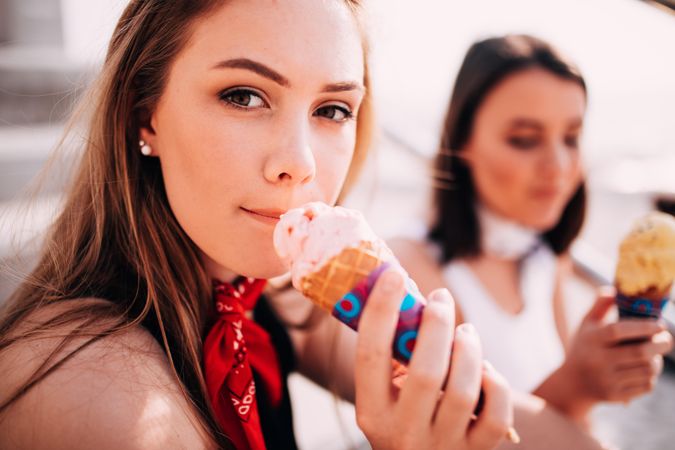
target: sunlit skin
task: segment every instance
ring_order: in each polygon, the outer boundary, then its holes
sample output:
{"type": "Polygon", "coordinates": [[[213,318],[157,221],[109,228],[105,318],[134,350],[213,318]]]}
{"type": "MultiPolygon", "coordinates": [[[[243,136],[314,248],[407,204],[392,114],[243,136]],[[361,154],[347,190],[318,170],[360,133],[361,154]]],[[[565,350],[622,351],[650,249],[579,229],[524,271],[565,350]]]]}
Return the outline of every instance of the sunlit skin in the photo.
{"type": "Polygon", "coordinates": [[[237,273],[265,279],[286,271],[272,248],[272,232],[280,214],[305,202],[318,200],[332,204],[336,201],[353,155],[356,133],[356,118],[364,93],[363,49],[355,18],[343,2],[323,2],[248,0],[228,2],[206,20],[198,21],[188,46],[180,53],[172,67],[164,93],[151,116],[150,125],[142,129],[140,137],[151,145],[154,156],[159,157],[170,206],[181,226],[200,249],[210,275],[228,281],[237,273]]]}
{"type": "Polygon", "coordinates": [[[566,205],[582,181],[582,168],[579,151],[579,142],[586,105],[586,96],[581,86],[573,81],[563,79],[543,69],[533,68],[511,74],[493,88],[478,108],[469,141],[462,153],[470,166],[478,199],[501,215],[524,225],[543,231],[552,228],[558,221],[566,205]]]}

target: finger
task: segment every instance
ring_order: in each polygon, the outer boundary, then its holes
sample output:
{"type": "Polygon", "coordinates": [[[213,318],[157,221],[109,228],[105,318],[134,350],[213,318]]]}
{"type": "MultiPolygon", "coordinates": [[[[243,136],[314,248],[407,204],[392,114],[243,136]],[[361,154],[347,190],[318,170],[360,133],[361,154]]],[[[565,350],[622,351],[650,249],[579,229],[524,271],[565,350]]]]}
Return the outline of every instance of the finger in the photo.
{"type": "Polygon", "coordinates": [[[672,347],[672,339],[668,331],[663,331],[652,336],[649,341],[644,341],[618,345],[612,348],[608,349],[610,360],[615,362],[618,368],[624,368],[647,363],[656,355],[662,355],[668,353],[672,347]]]}
{"type": "Polygon", "coordinates": [[[650,340],[652,336],[664,330],[664,325],[658,321],[639,319],[626,319],[618,322],[612,323],[605,326],[599,331],[601,340],[607,345],[630,344],[625,341],[633,341],[650,340]]]}
{"type": "Polygon", "coordinates": [[[650,381],[643,382],[636,384],[632,384],[622,385],[616,395],[615,401],[622,401],[626,402],[631,400],[636,397],[646,394],[650,392],[654,389],[655,385],[655,381],[650,380],[650,381]]]}
{"type": "Polygon", "coordinates": [[[602,320],[615,304],[615,292],[612,287],[605,286],[599,290],[598,295],[594,304],[586,315],[584,319],[585,322],[598,322],[602,320]]]}
{"type": "Polygon", "coordinates": [[[421,324],[410,363],[406,383],[400,394],[397,410],[405,411],[406,416],[410,418],[410,424],[415,423],[428,427],[431,423],[438,400],[450,363],[450,352],[452,344],[454,329],[454,303],[447,289],[441,289],[431,293],[424,311],[421,324]]]}
{"type": "Polygon", "coordinates": [[[452,442],[457,439],[463,439],[477,403],[479,395],[482,376],[482,351],[478,335],[471,323],[465,323],[457,327],[455,332],[450,371],[445,387],[445,391],[441,399],[435,421],[436,427],[446,427],[448,431],[448,439],[452,442]]]}
{"type": "Polygon", "coordinates": [[[655,355],[648,361],[630,366],[626,366],[617,368],[616,373],[626,377],[630,374],[641,374],[646,377],[659,376],[663,369],[663,357],[660,355],[655,355]]]}
{"type": "MultiPolygon", "coordinates": [[[[664,355],[671,352],[675,346],[673,336],[668,330],[664,329],[665,330],[657,334],[652,338],[652,342],[658,343],[662,344],[659,351],[660,354],[664,355]]],[[[666,326],[662,324],[663,328],[667,328],[666,326]]]]}
{"type": "Polygon", "coordinates": [[[471,446],[475,448],[493,448],[506,436],[508,431],[513,425],[513,407],[510,388],[506,380],[485,360],[482,385],[484,396],[484,406],[478,418],[469,431],[468,439],[471,446]]]}
{"type": "Polygon", "coordinates": [[[394,269],[389,269],[380,276],[373,289],[364,308],[360,319],[356,355],[355,372],[356,394],[355,399],[356,407],[360,417],[375,417],[392,407],[393,400],[391,396],[390,384],[392,351],[392,344],[398,319],[399,306],[404,294],[403,281],[402,275],[394,269]]]}

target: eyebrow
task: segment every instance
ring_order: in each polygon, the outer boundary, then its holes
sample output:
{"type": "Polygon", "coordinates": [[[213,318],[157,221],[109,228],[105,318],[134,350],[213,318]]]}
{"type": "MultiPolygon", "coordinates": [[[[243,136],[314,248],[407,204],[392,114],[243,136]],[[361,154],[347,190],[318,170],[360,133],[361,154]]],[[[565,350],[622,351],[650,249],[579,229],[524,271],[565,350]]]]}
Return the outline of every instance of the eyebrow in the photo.
{"type": "Polygon", "coordinates": [[[217,69],[228,68],[249,70],[263,77],[267,78],[284,87],[289,87],[290,83],[289,80],[274,70],[263,64],[247,58],[237,58],[235,59],[231,59],[218,62],[213,67],[213,69],[217,69]]]}
{"type": "Polygon", "coordinates": [[[332,93],[336,92],[357,91],[365,91],[365,87],[362,84],[354,82],[338,82],[340,83],[327,84],[322,88],[321,92],[332,93]]]}
{"type": "MultiPolygon", "coordinates": [[[[533,128],[539,130],[545,127],[538,121],[533,119],[525,118],[517,118],[509,122],[510,128],[533,128]]],[[[580,127],[583,123],[583,118],[575,118],[570,120],[567,127],[573,128],[580,127]]]]}
{"type": "MultiPolygon", "coordinates": [[[[228,68],[249,70],[261,76],[271,80],[283,87],[290,87],[290,81],[285,77],[273,69],[259,62],[246,58],[236,58],[222,61],[215,64],[211,69],[219,69],[228,68]]],[[[365,87],[362,84],[354,82],[338,82],[324,85],[320,92],[330,93],[352,91],[365,91],[365,87]]]]}
{"type": "Polygon", "coordinates": [[[516,118],[509,123],[510,128],[531,128],[542,129],[543,127],[541,123],[535,120],[526,118],[516,118]]]}

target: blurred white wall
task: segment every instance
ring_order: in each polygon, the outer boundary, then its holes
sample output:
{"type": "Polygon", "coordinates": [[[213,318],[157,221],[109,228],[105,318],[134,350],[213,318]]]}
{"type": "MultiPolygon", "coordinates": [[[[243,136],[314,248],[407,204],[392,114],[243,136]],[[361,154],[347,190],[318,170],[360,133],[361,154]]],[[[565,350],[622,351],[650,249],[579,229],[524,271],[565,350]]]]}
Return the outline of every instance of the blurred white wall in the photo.
{"type": "MultiPolygon", "coordinates": [[[[535,34],[554,43],[578,63],[588,83],[590,98],[584,142],[586,158],[590,167],[606,164],[623,157],[664,157],[675,152],[675,16],[637,0],[485,0],[457,1],[419,0],[415,2],[403,0],[372,0],[371,16],[374,52],[373,74],[382,124],[398,132],[411,144],[425,154],[431,154],[435,148],[440,124],[454,78],[467,47],[477,39],[510,32],[535,34]]],[[[664,190],[675,192],[675,185],[666,173],[656,180],[644,180],[645,187],[654,188],[664,185],[664,190]]],[[[670,174],[675,170],[675,160],[669,160],[672,164],[670,174]]]]}
{"type": "Polygon", "coordinates": [[[105,51],[117,21],[128,1],[124,0],[61,0],[61,8],[64,46],[67,57],[76,63],[89,67],[96,65],[102,61],[105,55],[105,51]]]}

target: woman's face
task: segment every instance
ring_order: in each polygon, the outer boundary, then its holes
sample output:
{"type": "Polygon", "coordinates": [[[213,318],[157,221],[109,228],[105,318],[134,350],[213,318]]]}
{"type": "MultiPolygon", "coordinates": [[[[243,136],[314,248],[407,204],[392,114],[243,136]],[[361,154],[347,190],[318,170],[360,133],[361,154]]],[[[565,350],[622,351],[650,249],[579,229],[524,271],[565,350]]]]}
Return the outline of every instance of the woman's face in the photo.
{"type": "Polygon", "coordinates": [[[282,274],[286,269],[273,251],[272,232],[280,213],[309,201],[335,202],[347,173],[355,146],[356,118],[364,93],[364,72],[362,42],[355,18],[342,0],[233,0],[227,2],[214,13],[195,22],[190,40],[174,61],[162,96],[151,116],[150,127],[141,129],[141,137],[152,146],[154,156],[159,157],[170,206],[181,226],[200,249],[210,275],[229,280],[234,273],[264,278],[282,274]]]}
{"type": "Polygon", "coordinates": [[[477,111],[469,141],[462,153],[470,167],[478,199],[499,214],[524,225],[543,231],[552,228],[558,221],[566,205],[582,181],[582,171],[579,153],[579,143],[586,103],[585,91],[579,84],[559,77],[543,69],[535,68],[514,73],[498,83],[486,97],[477,111]]]}

